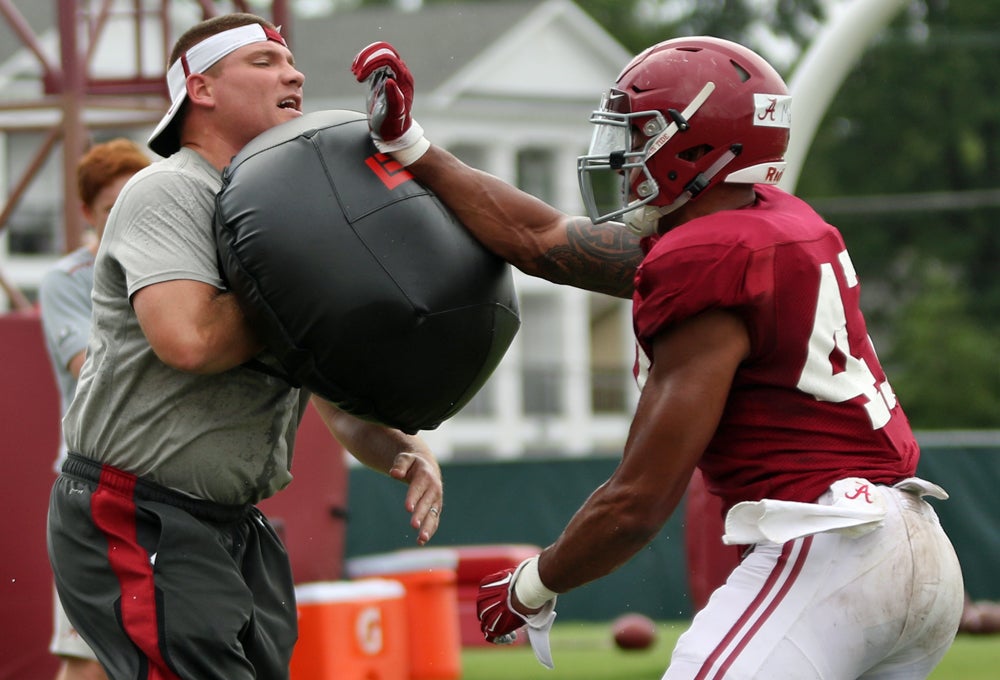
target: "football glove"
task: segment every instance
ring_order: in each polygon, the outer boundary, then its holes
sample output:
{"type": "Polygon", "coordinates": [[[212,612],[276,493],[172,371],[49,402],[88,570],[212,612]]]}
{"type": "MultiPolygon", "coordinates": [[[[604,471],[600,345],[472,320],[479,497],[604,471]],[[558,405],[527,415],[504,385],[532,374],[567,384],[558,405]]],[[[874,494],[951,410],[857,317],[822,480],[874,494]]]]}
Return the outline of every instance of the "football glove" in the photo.
{"type": "Polygon", "coordinates": [[[555,593],[546,589],[537,576],[537,556],[524,561],[515,569],[507,569],[490,575],[481,580],[477,602],[477,613],[485,639],[494,644],[509,644],[517,640],[517,630],[527,624],[528,638],[537,660],[547,668],[553,668],[549,638],[549,634],[556,617],[555,607],[556,601],[555,593]],[[536,593],[541,592],[552,596],[542,602],[540,611],[529,615],[522,615],[513,608],[511,595],[519,578],[526,574],[536,582],[531,585],[531,590],[536,593]]]}
{"type": "Polygon", "coordinates": [[[414,163],[429,148],[429,143],[424,137],[422,128],[411,116],[414,92],[414,84],[412,74],[396,50],[387,42],[375,42],[362,49],[353,60],[351,70],[358,82],[366,82],[369,87],[366,103],[370,132],[374,142],[379,151],[390,154],[404,166],[414,163]]]}

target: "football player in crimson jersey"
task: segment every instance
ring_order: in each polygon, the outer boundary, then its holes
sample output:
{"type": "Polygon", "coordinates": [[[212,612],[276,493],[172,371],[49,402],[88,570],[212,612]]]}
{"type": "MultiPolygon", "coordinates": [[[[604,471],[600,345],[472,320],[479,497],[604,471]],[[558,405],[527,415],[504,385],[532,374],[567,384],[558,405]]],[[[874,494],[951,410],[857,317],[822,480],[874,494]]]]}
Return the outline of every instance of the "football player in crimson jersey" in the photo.
{"type": "Polygon", "coordinates": [[[555,616],[556,596],[614,571],[651,540],[678,505],[696,466],[727,512],[725,542],[748,546],[746,556],[680,638],[664,678],[925,678],[953,642],[963,605],[963,581],[954,551],[925,495],[947,497],[938,486],[914,477],[920,450],[872,346],[859,305],[859,282],[840,233],[802,201],[778,188],[790,127],[790,98],[783,79],[759,55],[739,45],[711,37],[672,39],[649,48],[629,62],[590,119],[596,126],[590,149],[577,165],[589,218],[568,216],[432,146],[412,118],[413,77],[397,52],[385,42],[363,48],[351,69],[369,88],[369,120],[374,142],[438,195],[485,245],[530,275],[633,299],[642,392],[618,469],[583,504],[553,544],[520,565],[482,580],[477,609],[486,639],[502,643],[524,624],[540,661],[551,666],[547,635],[555,616]],[[618,179],[619,202],[601,210],[592,180],[601,173],[618,179]]]}

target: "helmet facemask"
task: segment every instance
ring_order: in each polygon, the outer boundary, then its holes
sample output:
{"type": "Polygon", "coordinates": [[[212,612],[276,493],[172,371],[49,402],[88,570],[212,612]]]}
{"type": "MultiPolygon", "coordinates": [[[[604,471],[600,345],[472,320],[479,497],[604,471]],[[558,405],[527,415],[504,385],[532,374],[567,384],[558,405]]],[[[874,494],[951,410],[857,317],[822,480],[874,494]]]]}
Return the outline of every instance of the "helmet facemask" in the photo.
{"type": "Polygon", "coordinates": [[[625,93],[612,88],[603,98],[600,109],[591,114],[590,121],[595,127],[588,153],[578,158],[578,177],[584,203],[593,222],[599,224],[624,216],[627,225],[642,236],[653,233],[659,218],[678,208],[689,200],[691,194],[679,197],[668,205],[650,205],[660,194],[660,188],[647,163],[657,152],[664,148],[674,135],[689,128],[689,118],[693,116],[716,87],[709,81],[682,113],[668,108],[669,122],[662,112],[655,110],[629,112],[629,98],[625,93]],[[606,212],[598,207],[592,172],[614,171],[620,175],[619,206],[606,212]]]}

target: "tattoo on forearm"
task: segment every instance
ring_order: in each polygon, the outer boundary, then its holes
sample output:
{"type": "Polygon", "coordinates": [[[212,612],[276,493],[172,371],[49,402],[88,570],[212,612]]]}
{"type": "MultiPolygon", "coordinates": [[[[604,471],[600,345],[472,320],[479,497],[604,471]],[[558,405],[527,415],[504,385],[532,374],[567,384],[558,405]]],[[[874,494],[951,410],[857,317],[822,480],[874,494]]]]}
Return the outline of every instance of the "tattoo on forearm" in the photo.
{"type": "Polygon", "coordinates": [[[639,243],[639,237],[620,224],[595,225],[587,218],[579,217],[571,220],[567,226],[567,243],[551,249],[535,263],[539,269],[550,280],[620,297],[631,297],[635,272],[643,257],[639,243]]]}

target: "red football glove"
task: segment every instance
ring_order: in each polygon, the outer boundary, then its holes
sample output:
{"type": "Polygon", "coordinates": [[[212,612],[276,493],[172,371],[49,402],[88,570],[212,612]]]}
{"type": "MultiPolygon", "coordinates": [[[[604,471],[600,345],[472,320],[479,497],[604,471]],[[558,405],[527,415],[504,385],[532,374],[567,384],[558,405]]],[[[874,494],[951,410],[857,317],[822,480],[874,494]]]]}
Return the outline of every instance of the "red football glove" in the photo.
{"type": "Polygon", "coordinates": [[[480,621],[480,626],[486,640],[494,644],[511,644],[517,637],[516,630],[525,625],[525,619],[509,606],[509,595],[513,582],[514,567],[490,575],[481,580],[477,601],[477,615],[480,621]]]}
{"type": "MultiPolygon", "coordinates": [[[[528,638],[537,660],[543,665],[551,669],[553,665],[549,640],[549,634],[556,617],[555,609],[556,595],[545,588],[537,578],[537,556],[524,561],[515,569],[507,569],[490,575],[481,580],[477,601],[477,613],[485,639],[494,644],[511,644],[517,637],[517,630],[527,624],[528,638]],[[514,610],[510,601],[515,583],[527,566],[542,592],[540,599],[548,597],[535,614],[522,615],[514,610]]],[[[538,591],[529,587],[529,591],[538,591]]]]}
{"type": "Polygon", "coordinates": [[[423,131],[411,116],[414,92],[414,83],[412,74],[393,46],[385,42],[375,42],[362,49],[353,60],[351,70],[358,82],[366,82],[370,85],[367,100],[367,110],[372,137],[380,151],[390,153],[407,149],[423,140],[423,131]]]}

